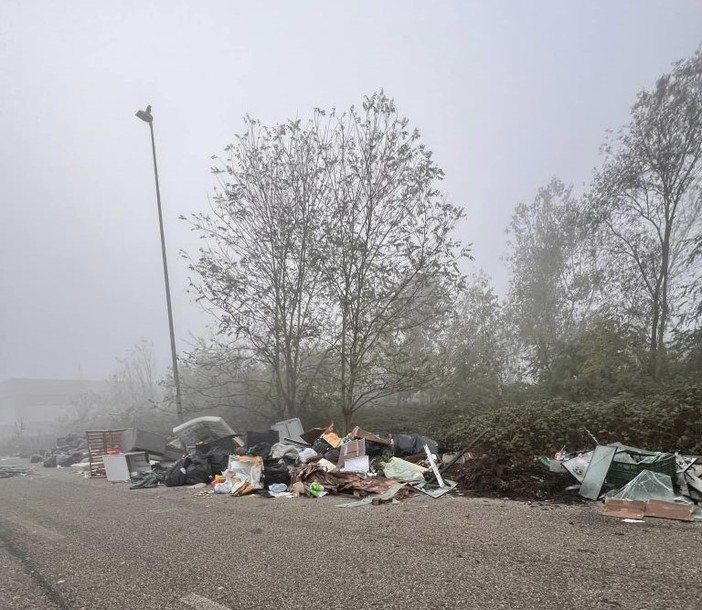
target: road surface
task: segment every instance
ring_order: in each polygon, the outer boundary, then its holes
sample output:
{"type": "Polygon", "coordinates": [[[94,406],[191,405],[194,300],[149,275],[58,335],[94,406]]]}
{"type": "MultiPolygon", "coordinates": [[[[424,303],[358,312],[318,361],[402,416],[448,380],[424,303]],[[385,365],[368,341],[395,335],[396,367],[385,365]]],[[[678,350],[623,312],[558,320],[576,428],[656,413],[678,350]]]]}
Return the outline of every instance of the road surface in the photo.
{"type": "Polygon", "coordinates": [[[0,606],[4,610],[217,610],[310,608],[509,609],[702,609],[702,525],[659,520],[631,524],[601,516],[601,504],[567,506],[457,497],[411,498],[398,504],[338,509],[339,498],[264,499],[259,497],[199,496],[190,487],[129,490],[127,484],[111,484],[103,479],[86,479],[70,471],[38,468],[33,475],[0,480],[0,606]]]}

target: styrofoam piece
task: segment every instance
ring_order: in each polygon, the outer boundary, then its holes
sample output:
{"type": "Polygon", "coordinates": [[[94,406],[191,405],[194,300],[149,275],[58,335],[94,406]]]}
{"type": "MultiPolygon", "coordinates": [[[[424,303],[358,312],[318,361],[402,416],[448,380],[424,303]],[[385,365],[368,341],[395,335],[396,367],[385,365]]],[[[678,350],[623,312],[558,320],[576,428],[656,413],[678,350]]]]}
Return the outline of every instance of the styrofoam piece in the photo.
{"type": "Polygon", "coordinates": [[[286,438],[296,441],[304,442],[300,436],[304,431],[300,418],[292,418],[284,421],[277,422],[270,426],[270,429],[278,432],[279,436],[279,442],[283,443],[286,438]]]}

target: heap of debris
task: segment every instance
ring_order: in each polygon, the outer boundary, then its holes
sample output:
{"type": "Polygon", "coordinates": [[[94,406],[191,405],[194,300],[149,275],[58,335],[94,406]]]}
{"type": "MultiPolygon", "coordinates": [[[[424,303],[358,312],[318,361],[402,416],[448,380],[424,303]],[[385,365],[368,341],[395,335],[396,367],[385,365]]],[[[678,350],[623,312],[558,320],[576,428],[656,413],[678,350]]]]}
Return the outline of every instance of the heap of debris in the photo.
{"type": "Polygon", "coordinates": [[[563,475],[546,470],[540,461],[514,460],[511,455],[502,454],[500,455],[486,455],[469,459],[462,464],[455,466],[452,474],[466,495],[487,496],[520,500],[546,500],[567,503],[583,501],[570,481],[565,481],[563,475]]]}
{"type": "Polygon", "coordinates": [[[173,428],[174,439],[137,429],[87,431],[85,437],[73,435],[58,440],[56,449],[35,454],[30,461],[49,467],[69,467],[92,477],[102,476],[113,482],[130,482],[132,490],[158,486],[198,486],[200,493],[239,496],[255,494],[270,498],[335,495],[352,495],[356,501],[338,506],[357,506],[390,502],[421,493],[436,499],[456,489],[467,496],[488,496],[507,499],[572,503],[599,499],[605,501],[605,515],[637,520],[647,517],[702,521],[702,463],[702,458],[639,449],[616,443],[601,445],[591,436],[596,446],[591,450],[566,453],[565,448],[552,457],[524,461],[505,454],[474,456],[467,452],[479,443],[485,432],[455,454],[446,454],[433,438],[415,434],[399,434],[383,437],[357,427],[342,438],[331,425],[305,431],[297,418],[276,423],[268,430],[239,435],[220,417],[199,417],[173,428]]]}
{"type": "Polygon", "coordinates": [[[53,468],[57,467],[66,468],[70,467],[74,464],[82,462],[87,456],[87,438],[83,435],[75,434],[71,434],[65,437],[58,438],[55,447],[49,450],[44,449],[34,452],[30,457],[30,463],[40,463],[47,468],[53,468]]]}

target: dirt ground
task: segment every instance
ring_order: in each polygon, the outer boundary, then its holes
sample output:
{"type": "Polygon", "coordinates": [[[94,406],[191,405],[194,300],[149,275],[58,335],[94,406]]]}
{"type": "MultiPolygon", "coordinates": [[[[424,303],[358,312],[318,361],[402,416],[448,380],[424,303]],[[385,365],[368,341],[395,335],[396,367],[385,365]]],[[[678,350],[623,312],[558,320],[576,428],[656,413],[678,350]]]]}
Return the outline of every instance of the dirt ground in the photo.
{"type": "Polygon", "coordinates": [[[451,471],[449,476],[458,482],[461,489],[467,496],[505,498],[517,500],[546,500],[562,503],[578,503],[583,501],[576,490],[570,489],[577,481],[567,473],[551,473],[537,460],[516,460],[510,455],[493,455],[489,454],[467,460],[464,464],[456,465],[451,471]]]}

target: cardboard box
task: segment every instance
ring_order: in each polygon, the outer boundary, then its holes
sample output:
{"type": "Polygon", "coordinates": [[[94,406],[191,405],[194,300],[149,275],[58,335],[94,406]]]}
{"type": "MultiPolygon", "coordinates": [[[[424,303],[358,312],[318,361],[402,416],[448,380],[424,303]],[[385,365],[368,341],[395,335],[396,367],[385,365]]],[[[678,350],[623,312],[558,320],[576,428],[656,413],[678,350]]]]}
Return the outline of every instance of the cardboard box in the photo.
{"type": "Polygon", "coordinates": [[[366,455],[365,439],[356,439],[358,440],[353,440],[341,445],[339,448],[340,455],[337,463],[340,470],[342,471],[347,460],[357,458],[366,455]]]}

